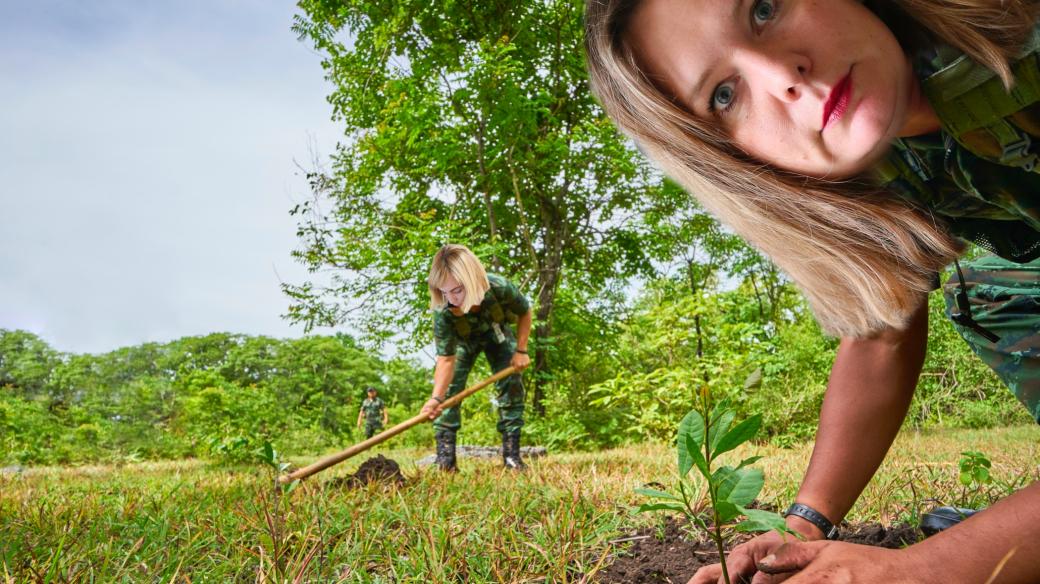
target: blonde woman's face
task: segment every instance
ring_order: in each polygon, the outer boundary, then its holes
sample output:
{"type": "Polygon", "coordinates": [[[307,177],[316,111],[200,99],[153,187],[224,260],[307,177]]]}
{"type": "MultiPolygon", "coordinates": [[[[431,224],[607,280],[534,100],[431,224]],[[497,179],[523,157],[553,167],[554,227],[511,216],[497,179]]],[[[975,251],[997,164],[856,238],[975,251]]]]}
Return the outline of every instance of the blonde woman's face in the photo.
{"type": "Polygon", "coordinates": [[[461,305],[465,298],[466,292],[465,288],[453,276],[448,275],[438,288],[447,302],[453,306],[457,306],[461,305]]]}
{"type": "Polygon", "coordinates": [[[650,76],[699,117],[717,120],[739,148],[757,159],[810,176],[825,178],[846,178],[864,170],[884,153],[890,141],[904,130],[920,106],[916,85],[907,59],[893,34],[879,18],[855,0],[645,0],[633,15],[627,38],[650,76]]]}

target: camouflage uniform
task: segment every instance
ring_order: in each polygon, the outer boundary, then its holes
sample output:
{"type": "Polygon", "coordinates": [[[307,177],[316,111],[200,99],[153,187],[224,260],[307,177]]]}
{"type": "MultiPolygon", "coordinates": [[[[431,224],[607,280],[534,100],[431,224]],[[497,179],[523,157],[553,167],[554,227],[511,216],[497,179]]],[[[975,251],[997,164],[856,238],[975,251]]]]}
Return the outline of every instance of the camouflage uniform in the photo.
{"type": "Polygon", "coordinates": [[[365,420],[365,433],[366,439],[371,438],[374,434],[383,429],[382,417],[385,407],[385,403],[378,397],[373,398],[366,398],[361,405],[365,420]]]}
{"type": "MultiPolygon", "coordinates": [[[[512,283],[497,275],[487,274],[491,285],[482,302],[478,312],[455,317],[448,307],[434,312],[434,333],[437,356],[455,356],[454,374],[446,396],[454,396],[465,388],[469,372],[479,355],[484,352],[493,373],[508,367],[516,348],[516,340],[509,324],[530,310],[529,302],[512,283]]],[[[498,431],[502,433],[518,432],[523,425],[524,391],[521,375],[515,374],[497,382],[498,431]]],[[[446,408],[434,422],[435,429],[457,431],[461,425],[460,407],[446,408]]]]}
{"type": "Polygon", "coordinates": [[[1031,144],[1040,134],[1040,69],[1037,50],[1040,38],[1034,30],[1034,38],[1014,67],[1017,83],[1010,96],[993,74],[943,46],[919,54],[914,66],[922,81],[922,90],[940,117],[942,130],[932,134],[895,140],[893,150],[876,168],[879,180],[902,198],[943,218],[953,233],[995,254],[961,264],[943,288],[949,318],[977,355],[990,366],[1040,423],[1040,169],[1031,144]]]}

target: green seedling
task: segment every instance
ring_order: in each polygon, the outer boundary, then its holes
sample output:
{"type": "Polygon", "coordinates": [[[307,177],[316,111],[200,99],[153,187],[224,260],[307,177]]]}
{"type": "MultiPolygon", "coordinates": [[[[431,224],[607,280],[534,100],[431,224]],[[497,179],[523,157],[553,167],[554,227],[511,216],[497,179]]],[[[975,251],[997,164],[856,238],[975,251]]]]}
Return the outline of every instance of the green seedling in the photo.
{"type": "Polygon", "coordinates": [[[762,457],[756,456],[743,459],[735,466],[719,465],[719,458],[754,437],[761,428],[762,415],[755,415],[734,425],[736,414],[724,400],[711,408],[709,393],[706,388],[701,391],[699,406],[687,414],[679,425],[677,441],[678,471],[677,493],[645,488],[637,489],[636,493],[664,501],[640,505],[640,512],[667,511],[680,513],[696,528],[707,534],[714,542],[718,550],[724,581],[730,583],[724,549],[726,540],[724,530],[755,532],[775,530],[782,533],[791,533],[782,517],[776,513],[747,507],[756,499],[764,484],[764,475],[761,470],[750,466],[762,457]],[[699,472],[699,479],[689,476],[693,468],[699,472]]]}
{"type": "Polygon", "coordinates": [[[959,471],[960,469],[959,482],[965,487],[970,487],[974,485],[977,489],[991,482],[990,470],[992,463],[985,454],[975,451],[964,451],[959,462],[959,471]]]}
{"type": "MultiPolygon", "coordinates": [[[[269,441],[265,440],[262,446],[253,453],[255,457],[272,471],[273,480],[277,491],[281,489],[277,478],[289,469],[291,463],[282,461],[278,452],[269,441]]],[[[298,486],[299,481],[295,480],[285,486],[284,491],[287,495],[298,486]]]]}
{"type": "Polygon", "coordinates": [[[990,471],[992,464],[986,455],[977,451],[964,451],[959,461],[959,481],[962,485],[961,504],[965,506],[975,507],[979,504],[978,495],[984,487],[991,483],[992,479],[990,471]]]}

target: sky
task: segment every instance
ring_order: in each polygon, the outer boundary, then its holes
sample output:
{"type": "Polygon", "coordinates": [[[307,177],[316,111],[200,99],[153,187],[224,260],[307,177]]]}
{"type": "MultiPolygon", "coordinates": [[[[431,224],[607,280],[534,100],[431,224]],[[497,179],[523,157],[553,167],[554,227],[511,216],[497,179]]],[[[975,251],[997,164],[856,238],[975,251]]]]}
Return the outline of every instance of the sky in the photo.
{"type": "Polygon", "coordinates": [[[31,330],[59,351],[98,353],[124,346],[219,331],[292,338],[304,331],[281,318],[289,305],[278,284],[306,280],[306,271],[289,256],[298,243],[289,209],[308,194],[303,172],[328,159],[343,131],[332,121],[320,56],[291,32],[294,2],[262,0],[90,0],[0,0],[0,328],[31,330]]]}

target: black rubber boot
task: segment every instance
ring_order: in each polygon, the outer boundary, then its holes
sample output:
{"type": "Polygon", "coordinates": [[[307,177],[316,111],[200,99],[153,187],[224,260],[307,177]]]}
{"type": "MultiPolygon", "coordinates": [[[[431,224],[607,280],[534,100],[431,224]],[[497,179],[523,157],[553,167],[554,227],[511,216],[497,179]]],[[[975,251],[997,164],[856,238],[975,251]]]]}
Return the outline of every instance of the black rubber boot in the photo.
{"type": "Polygon", "coordinates": [[[946,506],[935,508],[925,513],[921,519],[920,528],[926,537],[929,537],[952,526],[977,513],[979,510],[946,506]]]}
{"type": "Polygon", "coordinates": [[[520,430],[515,431],[502,434],[503,444],[503,464],[506,468],[514,470],[525,470],[526,466],[521,457],[520,450],[520,430]]]}
{"type": "Polygon", "coordinates": [[[435,431],[436,449],[436,464],[441,471],[452,472],[457,472],[456,457],[456,431],[444,429],[440,429],[435,431]]]}

